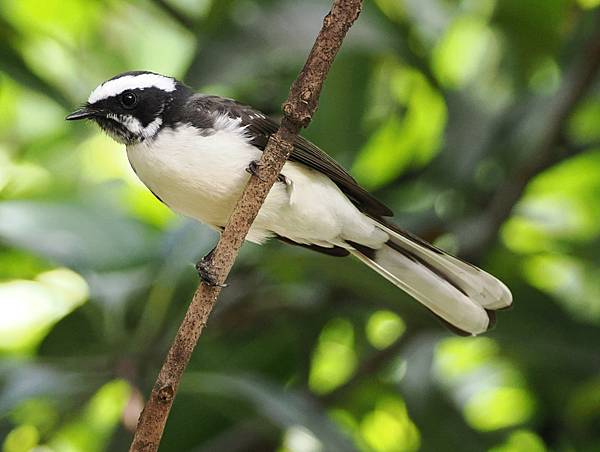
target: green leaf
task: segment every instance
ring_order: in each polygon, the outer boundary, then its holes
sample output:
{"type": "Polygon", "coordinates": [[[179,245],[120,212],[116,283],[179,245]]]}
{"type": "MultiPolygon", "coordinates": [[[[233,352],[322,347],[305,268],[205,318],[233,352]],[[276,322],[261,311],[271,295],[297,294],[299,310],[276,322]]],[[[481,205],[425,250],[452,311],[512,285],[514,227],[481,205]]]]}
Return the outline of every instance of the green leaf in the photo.
{"type": "Polygon", "coordinates": [[[381,118],[381,123],[358,155],[353,167],[353,171],[359,181],[369,188],[377,188],[393,180],[410,167],[419,167],[428,163],[440,150],[447,112],[443,98],[427,81],[423,75],[414,69],[389,61],[383,63],[380,74],[374,81],[374,103],[371,114],[372,120],[381,118]],[[402,115],[395,111],[404,110],[402,115]]]}
{"type": "Polygon", "coordinates": [[[0,354],[26,352],[32,350],[43,338],[53,325],[87,300],[89,291],[86,282],[77,274],[67,269],[58,269],[38,275],[35,281],[18,280],[0,283],[0,310],[4,313],[0,320],[0,354]]]}
{"type": "Polygon", "coordinates": [[[106,209],[78,204],[25,201],[9,201],[0,203],[0,240],[11,246],[24,249],[43,257],[80,270],[104,270],[122,268],[142,263],[153,258],[158,251],[156,233],[141,224],[127,219],[106,209]]]}
{"type": "MultiPolygon", "coordinates": [[[[29,88],[52,99],[67,110],[71,109],[73,105],[63,94],[36,74],[31,71],[20,54],[15,50],[9,46],[5,40],[0,39],[0,72],[4,72],[9,75],[12,79],[29,88]]],[[[0,20],[0,27],[2,26],[0,20]]]]}
{"type": "Polygon", "coordinates": [[[345,436],[329,418],[309,399],[301,394],[290,390],[286,391],[279,387],[260,378],[211,373],[188,373],[184,378],[182,385],[182,391],[206,394],[217,394],[246,400],[255,406],[256,410],[273,423],[284,429],[296,428],[300,426],[321,444],[322,450],[331,451],[351,451],[356,450],[351,440],[345,436]]]}

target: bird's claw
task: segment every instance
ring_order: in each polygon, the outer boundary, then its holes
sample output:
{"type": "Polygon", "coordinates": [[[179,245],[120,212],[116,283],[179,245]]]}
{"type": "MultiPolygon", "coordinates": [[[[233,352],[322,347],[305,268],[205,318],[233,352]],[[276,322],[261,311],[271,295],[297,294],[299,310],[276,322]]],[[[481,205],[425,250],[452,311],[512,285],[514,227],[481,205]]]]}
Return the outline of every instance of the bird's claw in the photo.
{"type": "MultiPolygon", "coordinates": [[[[251,161],[246,169],[247,172],[253,175],[259,179],[259,180],[264,181],[264,178],[260,175],[260,171],[261,163],[258,161],[254,160],[252,161],[251,161]]],[[[277,178],[278,181],[284,183],[284,184],[289,185],[289,181],[288,180],[283,174],[279,174],[277,178]]]]}
{"type": "Polygon", "coordinates": [[[201,280],[206,284],[210,286],[223,288],[227,287],[227,284],[219,283],[213,273],[210,267],[212,252],[207,255],[208,256],[203,257],[200,261],[196,263],[195,267],[201,280]]]}
{"type": "Polygon", "coordinates": [[[260,174],[260,170],[261,164],[258,160],[254,160],[252,161],[251,161],[246,169],[247,172],[256,177],[260,180],[262,181],[263,179],[260,174]]]}

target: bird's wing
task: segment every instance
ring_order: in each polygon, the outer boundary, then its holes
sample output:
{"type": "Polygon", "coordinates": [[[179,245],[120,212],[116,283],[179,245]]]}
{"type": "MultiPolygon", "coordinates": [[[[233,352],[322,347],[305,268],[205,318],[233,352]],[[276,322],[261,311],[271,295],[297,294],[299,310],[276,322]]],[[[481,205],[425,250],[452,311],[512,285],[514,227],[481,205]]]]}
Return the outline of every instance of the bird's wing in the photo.
{"type": "MultiPolygon", "coordinates": [[[[361,211],[374,217],[381,217],[392,216],[393,212],[386,206],[361,187],[353,177],[331,157],[315,145],[299,135],[295,141],[293,150],[289,159],[303,164],[329,177],[348,197],[361,211]]],[[[247,132],[251,139],[251,143],[263,151],[271,134],[275,133],[279,126],[277,122],[257,110],[233,100],[217,96],[199,96],[195,99],[193,108],[212,113],[226,114],[234,118],[240,118],[241,126],[245,126],[247,132]]]]}

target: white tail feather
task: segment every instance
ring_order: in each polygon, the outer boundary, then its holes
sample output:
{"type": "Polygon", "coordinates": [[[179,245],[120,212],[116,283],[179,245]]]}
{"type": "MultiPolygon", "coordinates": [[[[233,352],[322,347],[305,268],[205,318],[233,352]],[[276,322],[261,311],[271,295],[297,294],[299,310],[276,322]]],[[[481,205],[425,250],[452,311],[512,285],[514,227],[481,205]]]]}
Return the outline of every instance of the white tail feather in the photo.
{"type": "Polygon", "coordinates": [[[508,307],[512,304],[512,295],[503,283],[488,273],[440,250],[407,233],[397,230],[392,226],[378,223],[378,226],[390,236],[390,240],[372,255],[361,249],[351,250],[352,254],[381,275],[413,297],[441,318],[460,330],[472,335],[483,333],[493,325],[494,316],[492,311],[508,307]]]}
{"type": "Polygon", "coordinates": [[[454,287],[446,282],[438,278],[435,274],[385,245],[381,250],[377,251],[377,258],[373,260],[356,250],[351,251],[353,255],[394,284],[416,299],[437,315],[459,329],[473,335],[485,332],[490,327],[490,320],[486,311],[480,306],[474,303],[454,287]]]}
{"type": "Polygon", "coordinates": [[[512,295],[509,290],[500,280],[480,269],[438,249],[426,247],[408,235],[404,235],[384,224],[377,224],[381,229],[388,233],[397,244],[415,254],[442,272],[447,273],[468,295],[474,301],[485,308],[491,310],[503,309],[512,305],[512,295]]]}

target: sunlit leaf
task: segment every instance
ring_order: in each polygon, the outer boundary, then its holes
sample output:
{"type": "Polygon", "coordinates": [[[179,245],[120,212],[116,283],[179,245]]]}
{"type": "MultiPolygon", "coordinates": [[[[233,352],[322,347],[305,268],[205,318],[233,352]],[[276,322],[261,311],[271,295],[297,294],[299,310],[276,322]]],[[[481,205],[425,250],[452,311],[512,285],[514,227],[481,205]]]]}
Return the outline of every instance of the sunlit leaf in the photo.
{"type": "Polygon", "coordinates": [[[446,121],[446,107],[442,98],[418,71],[392,62],[383,62],[380,76],[373,81],[376,85],[373,89],[379,93],[375,98],[372,114],[373,118],[381,118],[381,123],[358,155],[353,168],[354,173],[360,181],[368,187],[375,188],[391,181],[410,166],[423,166],[431,160],[439,150],[446,121]],[[404,114],[396,113],[400,108],[404,108],[404,114]],[[376,86],[383,83],[383,87],[376,86]]]}
{"type": "Polygon", "coordinates": [[[60,37],[64,39],[80,38],[84,35],[93,31],[94,25],[99,18],[99,14],[102,7],[102,2],[84,2],[76,0],[46,0],[42,2],[35,0],[4,0],[3,14],[10,22],[24,34],[46,34],[60,37]]]}
{"type": "Polygon", "coordinates": [[[8,152],[4,153],[0,147],[0,195],[5,198],[16,198],[30,196],[40,193],[47,189],[51,181],[50,173],[44,168],[36,164],[27,161],[19,162],[9,159],[8,152]]]}
{"type": "Polygon", "coordinates": [[[353,373],[357,363],[357,358],[353,348],[354,344],[354,331],[351,323],[344,319],[339,318],[331,321],[324,327],[313,355],[309,379],[310,388],[317,393],[326,393],[345,382],[353,373]]]}
{"type": "Polygon", "coordinates": [[[456,19],[448,29],[442,39],[437,45],[433,53],[433,59],[432,66],[437,76],[443,84],[451,88],[457,88],[472,80],[477,74],[481,72],[484,61],[494,43],[495,36],[485,22],[477,16],[465,16],[456,19]]]}
{"type": "Polygon", "coordinates": [[[87,300],[88,294],[88,287],[84,280],[77,274],[67,269],[59,269],[40,274],[35,281],[16,281],[0,283],[0,308],[4,314],[0,318],[0,353],[13,353],[30,351],[40,342],[47,333],[51,326],[87,300]]]}
{"type": "Polygon", "coordinates": [[[404,402],[400,399],[386,398],[381,398],[376,404],[375,410],[370,412],[365,415],[361,422],[360,430],[366,442],[374,451],[383,452],[401,452],[418,451],[420,443],[420,435],[417,428],[408,416],[404,402]]]}
{"type": "Polygon", "coordinates": [[[3,452],[30,452],[38,445],[39,437],[39,433],[35,426],[29,425],[20,425],[11,431],[4,440],[3,448],[3,452]]]}
{"type": "Polygon", "coordinates": [[[385,349],[393,343],[404,333],[406,326],[401,317],[390,311],[380,310],[382,311],[377,311],[370,316],[367,322],[366,329],[367,338],[372,345],[379,349],[385,349]]]}
{"type": "Polygon", "coordinates": [[[533,432],[526,430],[518,430],[511,433],[504,444],[491,448],[488,452],[546,452],[545,444],[539,436],[533,432]]]}
{"type": "Polygon", "coordinates": [[[522,388],[501,387],[480,392],[468,401],[465,407],[465,416],[468,422],[475,428],[486,431],[499,429],[524,423],[530,419],[533,413],[534,408],[534,404],[530,394],[522,388]]]}
{"type": "Polygon", "coordinates": [[[541,290],[554,296],[566,310],[572,313],[584,322],[600,322],[600,270],[582,261],[570,256],[558,254],[542,254],[526,259],[523,267],[525,276],[528,282],[541,290]]]}
{"type": "Polygon", "coordinates": [[[569,159],[547,170],[533,180],[529,185],[525,195],[516,208],[517,214],[510,219],[503,228],[502,235],[507,245],[513,250],[523,253],[557,251],[562,250],[561,241],[573,241],[580,242],[594,238],[600,231],[600,179],[596,176],[600,170],[600,151],[591,151],[569,159]]]}
{"type": "Polygon", "coordinates": [[[28,141],[37,138],[41,138],[56,132],[54,131],[63,125],[64,121],[64,110],[58,106],[48,98],[37,93],[29,92],[25,92],[20,96],[18,105],[16,109],[15,128],[14,132],[28,141]]]}
{"type": "Polygon", "coordinates": [[[600,183],[596,175],[599,168],[600,170],[600,150],[596,149],[590,149],[589,151],[574,157],[567,159],[543,172],[533,180],[528,188],[533,194],[539,194],[551,191],[558,191],[560,187],[560,192],[573,195],[583,192],[590,195],[594,195],[596,190],[600,190],[600,183]]]}
{"type": "Polygon", "coordinates": [[[499,347],[492,339],[480,337],[481,338],[453,338],[444,340],[440,343],[436,352],[434,366],[438,378],[450,392],[463,412],[467,422],[475,428],[483,431],[500,429],[509,426],[522,424],[532,417],[534,410],[534,397],[524,385],[523,377],[514,364],[501,356],[499,347]]]}
{"type": "Polygon", "coordinates": [[[49,441],[50,446],[57,450],[73,452],[99,452],[105,450],[111,434],[120,420],[131,392],[129,384],[122,380],[114,380],[101,387],[87,404],[79,418],[60,429],[49,441]]]}
{"type": "Polygon", "coordinates": [[[583,8],[590,9],[594,8],[600,5],[600,0],[577,0],[577,1],[583,8]]]}
{"type": "Polygon", "coordinates": [[[455,378],[463,376],[485,364],[497,356],[499,349],[498,345],[490,338],[480,337],[466,341],[460,338],[450,338],[443,341],[438,345],[436,366],[438,366],[438,371],[451,378],[455,378]]]}
{"type": "Polygon", "coordinates": [[[65,106],[68,111],[72,111],[75,106],[82,102],[80,96],[87,96],[89,87],[83,89],[82,85],[85,80],[82,76],[81,65],[81,56],[71,48],[66,46],[61,41],[49,39],[45,36],[34,36],[21,45],[21,53],[27,65],[34,73],[38,74],[47,82],[58,89],[68,97],[70,104],[65,106]],[[54,61],[52,65],[45,64],[48,61],[54,61]]]}

